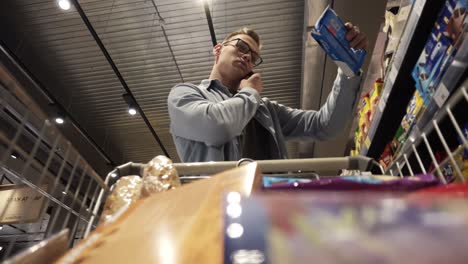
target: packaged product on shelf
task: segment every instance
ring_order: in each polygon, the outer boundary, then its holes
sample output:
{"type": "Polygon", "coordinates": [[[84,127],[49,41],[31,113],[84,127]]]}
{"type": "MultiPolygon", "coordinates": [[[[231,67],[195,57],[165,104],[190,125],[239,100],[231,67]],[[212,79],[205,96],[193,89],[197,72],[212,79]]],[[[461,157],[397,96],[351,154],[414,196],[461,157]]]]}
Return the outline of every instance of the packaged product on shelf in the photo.
{"type": "Polygon", "coordinates": [[[362,148],[362,136],[360,132],[359,125],[358,126],[356,129],[355,134],[355,144],[356,152],[359,153],[360,153],[360,152],[362,148]]]}
{"type": "MultiPolygon", "coordinates": [[[[447,153],[444,151],[437,151],[433,154],[436,160],[440,167],[440,170],[443,176],[446,180],[449,183],[454,181],[458,176],[455,172],[454,168],[454,164],[450,161],[446,163],[441,165],[442,161],[447,158],[447,153]]],[[[432,163],[428,171],[432,171],[436,169],[436,167],[434,163],[432,163]]]]}
{"type": "Polygon", "coordinates": [[[383,152],[380,157],[379,162],[380,166],[381,164],[384,169],[387,169],[390,164],[392,163],[393,159],[393,153],[389,142],[385,147],[383,152]]]}
{"type": "Polygon", "coordinates": [[[370,94],[371,94],[369,99],[370,105],[370,111],[369,122],[372,122],[374,114],[377,108],[377,107],[382,91],[383,84],[383,80],[380,78],[374,82],[374,87],[371,92],[370,94]]]}
{"type": "Polygon", "coordinates": [[[461,171],[461,177],[459,177],[458,172],[454,171],[455,182],[462,182],[461,178],[462,178],[466,181],[468,181],[468,158],[467,158],[463,155],[463,151],[455,156],[455,160],[457,164],[461,171]]]}
{"type": "Polygon", "coordinates": [[[445,72],[446,68],[453,59],[460,44],[466,36],[466,30],[462,29],[467,25],[466,15],[468,14],[468,0],[462,0],[456,1],[452,0],[448,0],[439,14],[438,18],[432,30],[428,40],[414,68],[412,75],[416,83],[416,87],[419,91],[424,100],[426,107],[430,102],[434,93],[438,86],[441,78],[445,72]]]}
{"type": "Polygon", "coordinates": [[[362,97],[361,101],[359,115],[359,120],[358,125],[359,123],[359,128],[362,139],[361,141],[365,141],[364,140],[367,135],[370,123],[370,106],[369,93],[367,93],[362,97]]]}
{"type": "Polygon", "coordinates": [[[346,76],[356,76],[360,70],[365,58],[366,53],[363,49],[355,50],[351,48],[349,42],[346,38],[347,29],[344,24],[335,12],[335,11],[328,6],[322,14],[311,31],[311,35],[321,46],[343,72],[346,76]]]}
{"type": "Polygon", "coordinates": [[[397,49],[403,31],[407,20],[412,8],[413,1],[406,1],[400,1],[400,6],[397,8],[392,8],[386,11],[385,16],[385,25],[383,29],[384,32],[387,33],[387,39],[388,39],[385,49],[384,72],[386,71],[393,55],[397,49]]]}
{"type": "MultiPolygon", "coordinates": [[[[466,140],[467,138],[468,140],[468,123],[465,123],[462,129],[462,132],[466,140]]],[[[463,157],[464,159],[468,159],[468,150],[466,147],[463,152],[463,157]]],[[[457,139],[461,146],[463,146],[463,139],[459,137],[457,137],[457,139]]]]}
{"type": "MultiPolygon", "coordinates": [[[[457,137],[457,139],[460,144],[457,148],[450,150],[455,153],[454,157],[456,165],[450,160],[444,164],[441,165],[440,170],[447,181],[448,182],[461,182],[461,178],[468,180],[468,153],[467,149],[463,147],[463,142],[461,138],[457,137]],[[455,165],[460,169],[460,173],[455,169],[455,165]]],[[[447,159],[448,155],[445,151],[436,151],[434,154],[436,160],[439,165],[446,159],[447,159]]],[[[463,126],[462,131],[467,139],[468,137],[468,123],[463,126]]],[[[428,171],[432,171],[436,168],[435,164],[431,164],[428,171]]]]}
{"type": "Polygon", "coordinates": [[[395,136],[392,140],[390,144],[390,146],[392,150],[393,153],[398,153],[400,146],[405,142],[408,137],[408,135],[405,131],[401,125],[400,125],[396,132],[395,136]]]}
{"type": "Polygon", "coordinates": [[[408,105],[406,113],[402,120],[401,125],[401,126],[406,133],[409,133],[423,107],[424,103],[424,101],[420,94],[418,90],[416,90],[413,96],[408,105]]]}
{"type": "MultiPolygon", "coordinates": [[[[463,138],[457,137],[458,141],[460,144],[460,148],[463,148],[463,151],[459,152],[461,153],[456,156],[456,161],[462,173],[463,178],[467,181],[468,181],[468,148],[464,148],[463,142],[463,138]]],[[[468,138],[468,123],[467,123],[462,127],[462,132],[466,141],[468,138]]],[[[459,178],[455,179],[459,181],[459,178]]]]}

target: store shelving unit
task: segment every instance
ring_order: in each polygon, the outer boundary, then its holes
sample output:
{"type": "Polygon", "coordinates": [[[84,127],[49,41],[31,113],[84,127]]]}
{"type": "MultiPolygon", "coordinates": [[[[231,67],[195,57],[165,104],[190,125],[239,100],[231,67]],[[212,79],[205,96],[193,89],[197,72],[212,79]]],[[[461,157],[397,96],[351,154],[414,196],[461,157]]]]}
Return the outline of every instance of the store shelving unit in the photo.
{"type": "Polygon", "coordinates": [[[67,230],[66,235],[61,234],[61,248],[71,247],[78,241],[84,237],[86,227],[99,214],[100,202],[97,197],[100,190],[107,191],[108,189],[101,177],[92,168],[75,148],[61,133],[54,123],[46,118],[46,116],[23,90],[19,81],[0,63],[0,128],[0,189],[1,193],[0,220],[1,229],[0,238],[0,261],[5,260],[23,250],[51,237],[60,231],[67,230]],[[98,208],[94,212],[91,208],[98,208]]]}
{"type": "Polygon", "coordinates": [[[410,100],[415,90],[415,83],[411,76],[411,72],[423,48],[436,19],[438,13],[444,2],[443,0],[415,0],[397,49],[385,79],[383,91],[366,139],[365,140],[360,154],[376,159],[379,158],[385,146],[393,137],[405,113],[406,107],[410,100]]]}
{"type": "Polygon", "coordinates": [[[468,107],[468,78],[458,87],[456,87],[456,92],[431,119],[423,129],[414,129],[409,138],[394,159],[387,170],[388,174],[395,175],[409,175],[413,176],[418,173],[434,173],[440,178],[442,182],[446,183],[447,173],[456,175],[455,180],[465,183],[460,162],[456,160],[456,156],[468,150],[468,143],[466,131],[463,131],[463,125],[467,124],[468,118],[465,112],[468,107]],[[442,152],[445,157],[443,161],[437,161],[435,153],[442,152]],[[450,172],[446,172],[447,168],[450,172]],[[433,165],[431,169],[430,165],[433,165]]]}

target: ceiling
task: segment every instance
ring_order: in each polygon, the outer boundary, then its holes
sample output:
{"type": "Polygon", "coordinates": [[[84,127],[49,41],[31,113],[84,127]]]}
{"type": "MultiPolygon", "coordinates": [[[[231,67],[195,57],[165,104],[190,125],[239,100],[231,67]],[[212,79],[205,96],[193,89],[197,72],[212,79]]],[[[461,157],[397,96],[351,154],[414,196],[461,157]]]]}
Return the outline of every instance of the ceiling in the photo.
{"type": "MultiPolygon", "coordinates": [[[[74,7],[66,11],[59,8],[56,0],[4,0],[0,5],[1,40],[37,80],[40,85],[49,91],[86,133],[105,153],[113,164],[120,164],[128,161],[145,162],[164,152],[140,115],[130,116],[127,112],[127,105],[122,96],[126,91],[74,7]]],[[[211,36],[201,0],[151,0],[147,1],[129,0],[80,0],[80,4],[116,66],[170,157],[175,161],[179,161],[169,130],[169,120],[166,101],[170,89],[176,84],[182,82],[198,83],[209,76],[213,61],[211,36]]],[[[291,107],[299,107],[307,104],[303,87],[304,49],[309,41],[306,30],[309,25],[310,10],[316,3],[322,6],[329,2],[336,5],[340,14],[345,13],[345,19],[356,19],[369,28],[369,39],[373,44],[384,10],[384,1],[352,1],[370,4],[371,9],[365,11],[356,5],[345,4],[350,1],[258,0],[240,0],[236,1],[218,0],[208,0],[216,36],[219,41],[228,33],[243,26],[251,27],[259,33],[263,42],[262,56],[265,62],[256,70],[262,74],[265,89],[262,95],[291,107]]],[[[109,169],[104,160],[88,142],[65,123],[62,129],[98,172],[103,173],[109,169]]],[[[327,155],[343,156],[346,141],[330,143],[321,148],[328,149],[327,155]]],[[[327,76],[317,72],[311,73],[318,78],[333,79],[337,69],[325,60],[320,66],[322,71],[327,69],[327,76]]],[[[327,83],[322,82],[312,93],[322,95],[310,109],[318,108],[328,93],[327,83]]],[[[289,149],[293,158],[299,156],[299,146],[293,142],[289,149]]],[[[312,152],[305,152],[309,157],[317,156],[312,152]]]]}

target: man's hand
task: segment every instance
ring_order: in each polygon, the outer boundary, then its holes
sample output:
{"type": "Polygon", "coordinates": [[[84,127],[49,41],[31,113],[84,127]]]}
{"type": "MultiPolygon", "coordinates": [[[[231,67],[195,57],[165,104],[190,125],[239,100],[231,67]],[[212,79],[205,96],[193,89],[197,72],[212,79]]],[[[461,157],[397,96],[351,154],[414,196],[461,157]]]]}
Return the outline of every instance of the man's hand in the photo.
{"type": "Polygon", "coordinates": [[[368,42],[367,35],[361,32],[360,31],[358,27],[353,25],[353,24],[348,22],[344,24],[348,30],[347,35],[346,33],[346,38],[350,43],[351,48],[356,49],[362,49],[366,50],[368,46],[368,42]]]}
{"type": "Polygon", "coordinates": [[[247,79],[243,79],[240,84],[239,86],[239,90],[241,90],[246,87],[250,87],[253,88],[258,91],[259,95],[262,92],[263,88],[263,84],[261,76],[259,73],[254,73],[252,76],[247,79]]]}

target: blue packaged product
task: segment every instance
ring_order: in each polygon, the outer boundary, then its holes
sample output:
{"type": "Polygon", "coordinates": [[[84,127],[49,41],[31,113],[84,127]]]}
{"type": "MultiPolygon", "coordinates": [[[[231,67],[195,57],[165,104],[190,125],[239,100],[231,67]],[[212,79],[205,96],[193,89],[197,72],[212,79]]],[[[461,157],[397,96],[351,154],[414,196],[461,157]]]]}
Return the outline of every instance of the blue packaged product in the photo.
{"type": "Polygon", "coordinates": [[[321,46],[325,51],[334,61],[346,76],[355,76],[360,70],[366,56],[366,52],[362,49],[356,50],[351,48],[349,42],[346,38],[347,29],[344,24],[334,11],[328,6],[322,14],[311,31],[311,35],[321,46]]]}
{"type": "Polygon", "coordinates": [[[432,30],[429,38],[412,72],[412,76],[416,83],[416,87],[423,98],[426,106],[430,103],[433,95],[438,86],[442,76],[443,76],[448,65],[449,65],[457,51],[456,48],[460,38],[463,33],[459,30],[466,22],[466,8],[468,4],[468,0],[447,0],[443,8],[439,13],[437,20],[432,30]]]}

